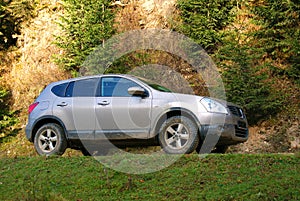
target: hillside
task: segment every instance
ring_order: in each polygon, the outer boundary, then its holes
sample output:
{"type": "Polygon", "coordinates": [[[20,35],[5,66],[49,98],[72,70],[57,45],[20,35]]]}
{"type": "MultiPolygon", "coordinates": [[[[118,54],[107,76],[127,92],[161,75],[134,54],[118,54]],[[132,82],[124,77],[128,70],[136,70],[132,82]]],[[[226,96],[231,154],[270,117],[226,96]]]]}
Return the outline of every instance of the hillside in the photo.
{"type": "MultiPolygon", "coordinates": [[[[226,4],[226,1],[218,1],[224,4],[221,9],[217,1],[211,1],[210,5],[216,8],[211,10],[204,1],[199,1],[198,4],[191,1],[165,1],[157,0],[145,1],[123,0],[125,1],[107,1],[107,10],[114,13],[113,25],[111,33],[119,33],[136,29],[157,28],[174,30],[184,34],[198,42],[206,44],[207,50],[215,60],[221,72],[225,72],[224,79],[228,84],[228,98],[248,108],[248,113],[251,121],[250,138],[248,142],[231,148],[230,152],[252,153],[297,152],[300,147],[300,95],[298,79],[299,73],[299,50],[295,53],[299,45],[299,34],[295,33],[295,37],[290,37],[289,33],[285,33],[275,21],[270,23],[277,25],[273,27],[262,24],[270,21],[262,18],[268,11],[253,8],[263,8],[269,5],[267,0],[245,5],[241,3],[226,4]],[[201,40],[201,26],[212,27],[201,40]],[[274,44],[270,42],[273,38],[275,42],[281,38],[276,38],[278,34],[282,36],[282,42],[274,44]],[[240,96],[234,95],[233,91],[239,91],[240,96]],[[246,69],[241,73],[240,66],[246,69]],[[269,35],[263,35],[265,29],[269,35]],[[272,35],[272,31],[279,33],[272,35]],[[192,14],[199,12],[198,16],[192,14]],[[270,48],[263,50],[264,46],[270,48]],[[222,9],[222,13],[218,12],[222,9]]],[[[0,156],[34,155],[33,146],[26,141],[24,135],[24,129],[27,117],[27,109],[44,87],[51,82],[68,78],[75,74],[73,69],[66,69],[56,62],[57,57],[67,58],[67,50],[56,45],[58,36],[67,36],[67,30],[61,24],[61,17],[67,13],[64,7],[68,1],[59,0],[37,1],[26,0],[22,3],[15,1],[3,1],[0,12],[5,14],[1,22],[1,47],[0,51],[1,65],[0,76],[1,127],[0,156]],[[7,23],[14,27],[15,31],[7,32],[7,23]]],[[[299,8],[299,3],[295,2],[280,14],[280,8],[274,15],[281,19],[284,15],[288,21],[283,21],[285,27],[300,27],[299,12],[294,8],[299,8]]],[[[165,61],[164,65],[177,65],[183,63],[169,59],[169,55],[164,55],[165,61]]],[[[133,65],[131,61],[142,62],[137,55],[129,55],[130,62],[124,59],[128,66],[133,65]]],[[[150,63],[159,59],[158,53],[154,52],[151,59],[145,58],[146,62],[150,63]]],[[[67,37],[65,41],[71,41],[67,37]]]]}

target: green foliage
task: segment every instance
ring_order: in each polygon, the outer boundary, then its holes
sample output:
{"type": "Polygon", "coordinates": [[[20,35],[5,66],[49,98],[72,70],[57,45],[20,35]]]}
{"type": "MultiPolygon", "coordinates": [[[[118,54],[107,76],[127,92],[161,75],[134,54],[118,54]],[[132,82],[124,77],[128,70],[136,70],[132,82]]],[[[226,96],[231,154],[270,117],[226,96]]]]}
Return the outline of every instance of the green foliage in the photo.
{"type": "MultiPolygon", "coordinates": [[[[178,2],[182,24],[177,30],[193,39],[205,49],[210,55],[214,56],[222,74],[228,100],[241,105],[247,110],[247,116],[250,123],[254,124],[263,119],[267,119],[271,116],[276,114],[283,108],[289,89],[281,90],[277,90],[273,87],[280,86],[279,81],[288,79],[300,83],[300,6],[300,2],[295,0],[276,0],[254,1],[249,2],[241,1],[216,1],[189,0],[178,2]],[[239,28],[234,29],[235,25],[234,18],[242,12],[247,12],[250,11],[247,16],[243,13],[240,17],[249,19],[254,16],[257,29],[249,29],[241,24],[239,28]]],[[[253,21],[249,20],[246,24],[250,25],[253,21]]],[[[236,23],[241,23],[237,17],[236,23]]]]}
{"type": "Polygon", "coordinates": [[[126,74],[132,70],[136,67],[137,67],[150,64],[151,62],[154,58],[154,54],[149,50],[138,50],[140,51],[135,51],[125,55],[119,58],[110,65],[105,72],[106,73],[113,73],[126,74]]]}
{"type": "Polygon", "coordinates": [[[244,107],[247,112],[247,117],[250,124],[256,124],[260,119],[265,119],[278,112],[283,102],[284,96],[281,91],[275,91],[271,88],[274,81],[272,77],[270,77],[270,72],[269,65],[264,63],[260,64],[259,61],[264,53],[262,49],[251,47],[251,42],[249,43],[240,44],[240,41],[236,40],[237,31],[232,33],[228,32],[226,38],[224,38],[224,44],[215,55],[217,59],[218,65],[221,69],[223,81],[225,85],[227,99],[244,107]]]}
{"type": "Polygon", "coordinates": [[[0,88],[0,142],[1,142],[6,138],[15,134],[16,131],[13,126],[17,123],[17,119],[15,116],[14,118],[15,112],[9,111],[9,107],[7,103],[8,102],[7,99],[8,99],[10,94],[9,93],[8,91],[2,88],[0,88]]]}
{"type": "Polygon", "coordinates": [[[216,50],[217,46],[222,39],[222,34],[220,31],[225,27],[233,20],[234,14],[232,11],[236,2],[235,0],[217,0],[219,1],[211,0],[180,0],[178,3],[178,7],[180,11],[180,17],[182,21],[182,25],[174,29],[180,32],[191,38],[204,48],[204,49],[210,53],[216,50]]]}
{"type": "Polygon", "coordinates": [[[113,24],[114,20],[114,15],[110,7],[110,0],[63,0],[64,4],[63,2],[65,12],[62,18],[60,24],[65,34],[62,36],[58,36],[56,44],[65,51],[57,60],[58,63],[62,65],[65,69],[78,71],[78,70],[86,58],[97,46],[105,44],[105,40],[112,36],[114,32],[113,24]]]}
{"type": "Polygon", "coordinates": [[[255,33],[255,38],[260,41],[259,46],[263,48],[267,55],[265,55],[275,61],[274,73],[281,75],[287,75],[288,77],[293,79],[300,84],[300,14],[300,0],[265,0],[264,3],[256,3],[250,7],[251,11],[255,14],[256,23],[263,27],[255,33]],[[281,67],[280,65],[285,66],[281,67]]]}
{"type": "Polygon", "coordinates": [[[20,26],[22,22],[31,18],[34,16],[34,7],[35,3],[34,0],[2,0],[0,3],[0,50],[3,50],[8,48],[11,46],[15,45],[17,40],[17,35],[20,34],[20,26]]]}

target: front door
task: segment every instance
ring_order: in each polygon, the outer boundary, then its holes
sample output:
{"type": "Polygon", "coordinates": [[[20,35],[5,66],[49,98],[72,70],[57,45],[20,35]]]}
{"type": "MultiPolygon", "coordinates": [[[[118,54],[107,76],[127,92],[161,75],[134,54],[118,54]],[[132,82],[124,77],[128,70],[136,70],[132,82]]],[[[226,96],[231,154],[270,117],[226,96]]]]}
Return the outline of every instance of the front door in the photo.
{"type": "Polygon", "coordinates": [[[136,138],[143,139],[147,138],[149,133],[151,122],[151,93],[146,97],[137,96],[133,96],[128,93],[128,88],[133,87],[140,86],[134,81],[130,80],[126,78],[115,76],[110,76],[106,77],[102,77],[100,85],[100,95],[96,101],[96,128],[95,139],[125,139],[136,138]]]}

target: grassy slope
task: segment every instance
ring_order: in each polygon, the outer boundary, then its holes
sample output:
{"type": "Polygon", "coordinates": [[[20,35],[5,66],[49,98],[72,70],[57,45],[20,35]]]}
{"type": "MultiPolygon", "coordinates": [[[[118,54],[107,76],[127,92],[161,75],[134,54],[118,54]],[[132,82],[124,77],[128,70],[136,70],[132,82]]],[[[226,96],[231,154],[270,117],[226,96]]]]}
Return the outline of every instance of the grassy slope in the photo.
{"type": "Polygon", "coordinates": [[[0,158],[0,200],[300,200],[300,156],[288,155],[249,155],[229,154],[227,155],[210,155],[201,160],[197,155],[187,155],[182,157],[173,165],[159,172],[140,175],[129,175],[111,170],[106,168],[93,158],[89,157],[62,157],[46,158],[42,157],[20,158],[0,158]],[[131,176],[132,182],[128,183],[131,176]]]}

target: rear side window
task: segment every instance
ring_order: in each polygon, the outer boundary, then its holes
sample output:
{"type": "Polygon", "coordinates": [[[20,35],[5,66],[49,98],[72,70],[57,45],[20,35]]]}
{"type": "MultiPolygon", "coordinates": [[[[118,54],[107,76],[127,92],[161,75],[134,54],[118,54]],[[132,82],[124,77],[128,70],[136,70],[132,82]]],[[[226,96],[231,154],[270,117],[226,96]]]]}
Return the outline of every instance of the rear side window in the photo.
{"type": "Polygon", "coordinates": [[[70,82],[70,83],[67,88],[66,91],[66,92],[65,96],[68,97],[72,97],[73,90],[74,84],[74,82],[70,82]]]}
{"type": "Polygon", "coordinates": [[[95,97],[97,91],[99,80],[98,78],[91,78],[93,79],[88,79],[75,81],[70,83],[66,90],[66,97],[95,97]]]}
{"type": "Polygon", "coordinates": [[[69,83],[62,83],[64,84],[60,84],[55,86],[51,89],[52,93],[54,93],[56,96],[63,97],[65,96],[66,89],[69,83]]]}

